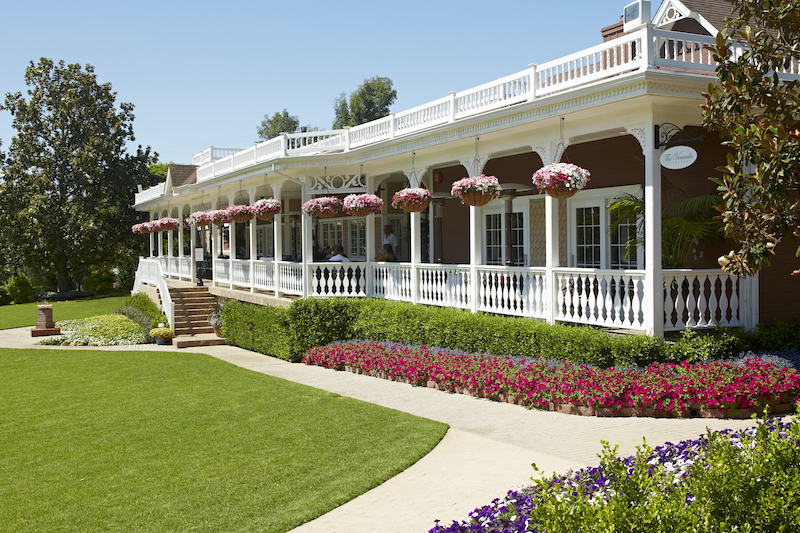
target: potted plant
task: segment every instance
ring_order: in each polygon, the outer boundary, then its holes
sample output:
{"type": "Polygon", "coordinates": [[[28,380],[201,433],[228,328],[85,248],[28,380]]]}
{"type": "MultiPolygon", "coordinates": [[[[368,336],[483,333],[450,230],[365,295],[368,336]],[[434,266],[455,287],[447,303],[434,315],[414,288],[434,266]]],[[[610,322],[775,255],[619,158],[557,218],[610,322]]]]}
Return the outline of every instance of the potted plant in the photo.
{"type": "Polygon", "coordinates": [[[202,211],[192,212],[188,217],[186,221],[190,224],[200,226],[205,226],[211,223],[211,219],[208,212],[202,211]]]}
{"type": "Polygon", "coordinates": [[[251,211],[259,220],[271,220],[275,214],[280,213],[282,209],[282,203],[279,199],[271,198],[265,198],[254,202],[251,206],[251,211]]]}
{"type": "Polygon", "coordinates": [[[174,333],[172,329],[165,327],[158,327],[150,330],[149,333],[150,336],[156,339],[156,345],[169,345],[173,343],[171,341],[174,336],[174,333]]]}
{"type": "Polygon", "coordinates": [[[590,177],[589,171],[573,164],[567,163],[554,163],[541,168],[533,174],[532,179],[533,183],[538,189],[540,193],[545,192],[552,197],[561,198],[565,198],[573,196],[576,192],[586,187],[590,177]]]}
{"type": "Polygon", "coordinates": [[[379,213],[382,211],[384,204],[381,198],[373,194],[356,194],[346,196],[343,201],[343,209],[348,212],[351,216],[366,216],[371,213],[379,213]]]}
{"type": "Polygon", "coordinates": [[[399,208],[407,212],[417,212],[424,211],[427,207],[428,203],[433,197],[432,193],[428,190],[424,188],[405,188],[394,194],[391,206],[396,209],[399,208]]]}
{"type": "Polygon", "coordinates": [[[303,212],[310,216],[315,216],[318,218],[330,218],[336,215],[342,208],[342,202],[338,197],[326,196],[312,199],[304,203],[301,208],[303,212]]]}
{"type": "Polygon", "coordinates": [[[482,174],[480,177],[467,177],[457,181],[451,186],[451,194],[460,198],[463,204],[467,204],[473,206],[482,206],[499,197],[502,189],[496,176],[486,176],[482,174]]]}
{"type": "Polygon", "coordinates": [[[233,222],[238,223],[242,223],[246,222],[251,219],[253,215],[249,205],[235,205],[227,207],[226,211],[229,217],[233,222]]]}
{"type": "Polygon", "coordinates": [[[226,209],[220,210],[214,210],[207,213],[212,223],[216,225],[222,225],[226,223],[230,222],[231,219],[229,214],[226,209]]]}
{"type": "Polygon", "coordinates": [[[215,301],[212,305],[211,310],[208,316],[207,320],[209,325],[211,325],[214,329],[215,334],[219,337],[222,337],[221,326],[222,328],[222,312],[223,306],[218,302],[220,301],[215,301]]]}

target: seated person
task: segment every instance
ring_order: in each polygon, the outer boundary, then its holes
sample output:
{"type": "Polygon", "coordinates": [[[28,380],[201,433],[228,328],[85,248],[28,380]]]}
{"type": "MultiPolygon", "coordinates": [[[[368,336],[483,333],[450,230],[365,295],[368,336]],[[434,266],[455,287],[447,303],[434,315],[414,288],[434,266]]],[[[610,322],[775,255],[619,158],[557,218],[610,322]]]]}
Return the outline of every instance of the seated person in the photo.
{"type": "Polygon", "coordinates": [[[313,246],[313,262],[322,262],[327,260],[328,249],[323,250],[319,250],[315,242],[313,246]]]}
{"type": "Polygon", "coordinates": [[[339,245],[334,249],[335,255],[331,257],[328,261],[331,262],[336,262],[349,263],[350,261],[348,257],[344,253],[343,246],[339,245]]]}
{"type": "Polygon", "coordinates": [[[381,253],[376,259],[376,261],[397,261],[396,257],[393,252],[393,248],[391,244],[388,243],[383,245],[383,248],[376,249],[381,253]]]}

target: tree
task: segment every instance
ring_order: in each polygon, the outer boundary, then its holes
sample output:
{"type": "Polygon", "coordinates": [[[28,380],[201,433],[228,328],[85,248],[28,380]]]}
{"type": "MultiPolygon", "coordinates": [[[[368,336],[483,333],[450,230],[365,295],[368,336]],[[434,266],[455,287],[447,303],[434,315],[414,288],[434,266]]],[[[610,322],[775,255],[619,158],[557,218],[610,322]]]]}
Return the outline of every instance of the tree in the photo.
{"type": "MultiPolygon", "coordinates": [[[[286,108],[281,112],[276,112],[271,118],[267,113],[262,121],[260,127],[256,130],[260,140],[265,141],[275,137],[283,133],[293,133],[301,129],[298,116],[289,114],[286,108]]],[[[317,127],[308,125],[303,127],[306,131],[318,131],[317,127]]]]}
{"type": "Polygon", "coordinates": [[[343,92],[334,102],[334,108],[335,118],[333,124],[333,129],[355,126],[385,117],[390,113],[389,108],[396,101],[397,91],[393,89],[393,82],[389,78],[376,76],[365,80],[350,96],[349,105],[343,92]]]}
{"type": "Polygon", "coordinates": [[[717,37],[713,53],[718,65],[716,70],[717,82],[709,86],[704,107],[704,126],[720,131],[733,151],[724,167],[718,168],[724,175],[719,179],[712,179],[717,185],[724,202],[719,208],[726,236],[741,243],[741,247],[720,258],[720,263],[724,270],[740,276],[752,275],[770,264],[770,258],[779,243],[790,234],[800,238],[800,203],[797,196],[800,183],[800,132],[796,131],[800,108],[797,81],[785,81],[778,73],[787,69],[792,61],[800,61],[800,13],[794,0],[727,0],[733,7],[734,18],[730,19],[717,37]]]}
{"type": "Polygon", "coordinates": [[[30,63],[25,72],[28,100],[20,93],[8,93],[0,109],[12,113],[12,127],[17,130],[0,171],[0,218],[5,244],[11,252],[16,268],[55,272],[57,290],[64,291],[73,288],[93,268],[126,265],[135,260],[145,243],[130,232],[130,227],[138,218],[131,205],[137,185],[150,186],[152,179],[147,166],[158,158],[156,154],[139,146],[134,155],[126,152],[126,143],[135,140],[132,126],[134,105],[125,102],[115,107],[116,94],[109,83],[99,84],[92,65],[55,63],[43,57],[38,64],[30,63]]]}

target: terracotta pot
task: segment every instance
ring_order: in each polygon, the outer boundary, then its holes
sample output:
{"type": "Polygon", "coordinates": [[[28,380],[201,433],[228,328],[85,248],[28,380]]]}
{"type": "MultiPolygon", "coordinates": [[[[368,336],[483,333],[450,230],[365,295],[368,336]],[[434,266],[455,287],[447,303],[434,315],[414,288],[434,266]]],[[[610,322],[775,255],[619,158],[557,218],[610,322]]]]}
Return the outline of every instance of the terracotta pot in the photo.
{"type": "Polygon", "coordinates": [[[547,194],[555,198],[567,198],[571,197],[575,195],[577,191],[560,190],[556,190],[548,189],[547,194]]]}
{"type": "Polygon", "coordinates": [[[363,217],[368,215],[373,212],[369,209],[363,209],[359,210],[354,210],[348,211],[349,216],[359,217],[363,217]]]}
{"type": "Polygon", "coordinates": [[[263,214],[257,214],[255,215],[257,219],[261,220],[265,220],[265,221],[273,219],[275,214],[273,213],[267,213],[263,214]]]}
{"type": "Polygon", "coordinates": [[[400,206],[403,211],[410,212],[420,212],[426,210],[428,205],[428,201],[418,204],[414,204],[406,202],[401,202],[400,206]]]}
{"type": "Polygon", "coordinates": [[[493,199],[492,195],[483,194],[475,191],[470,191],[463,194],[463,199],[466,204],[473,206],[479,207],[487,204],[493,199]]]}

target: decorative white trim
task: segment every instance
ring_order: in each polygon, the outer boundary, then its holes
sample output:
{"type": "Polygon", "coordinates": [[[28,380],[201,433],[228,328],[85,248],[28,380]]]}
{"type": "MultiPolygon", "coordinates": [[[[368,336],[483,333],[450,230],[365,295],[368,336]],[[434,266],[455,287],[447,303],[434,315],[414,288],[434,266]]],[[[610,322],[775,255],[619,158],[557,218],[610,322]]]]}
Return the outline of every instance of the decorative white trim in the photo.
{"type": "Polygon", "coordinates": [[[636,126],[634,127],[626,127],[626,131],[635,138],[636,138],[639,143],[641,147],[643,152],[644,152],[646,145],[646,131],[645,127],[641,126],[636,126]]]}
{"type": "Polygon", "coordinates": [[[345,193],[366,192],[365,176],[358,174],[350,175],[310,176],[311,184],[309,188],[309,193],[322,192],[333,194],[345,193]]]}
{"type": "Polygon", "coordinates": [[[406,176],[409,182],[409,188],[415,188],[419,187],[422,182],[424,176],[428,169],[428,167],[423,167],[419,169],[414,169],[404,170],[403,172],[406,176]]]}
{"type": "Polygon", "coordinates": [[[545,146],[535,146],[537,147],[532,147],[532,151],[538,154],[543,164],[543,165],[547,165],[546,160],[547,151],[545,146]]]}
{"type": "Polygon", "coordinates": [[[691,10],[678,1],[676,0],[669,0],[660,6],[653,21],[653,23],[656,28],[660,28],[671,24],[681,19],[691,17],[691,10]]]}
{"type": "Polygon", "coordinates": [[[467,177],[473,177],[481,175],[487,161],[488,161],[488,157],[477,157],[466,160],[461,160],[460,163],[466,169],[469,176],[467,177]]]}

